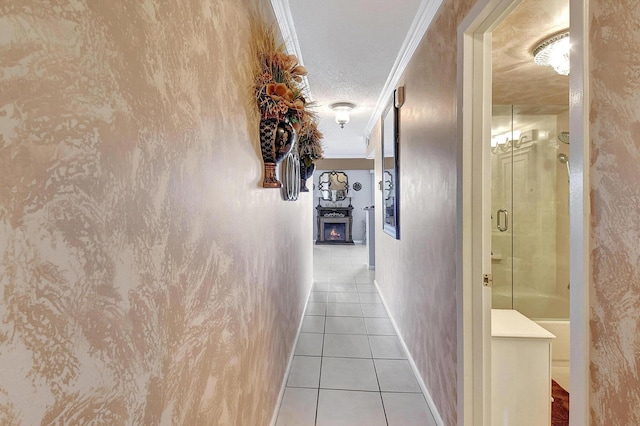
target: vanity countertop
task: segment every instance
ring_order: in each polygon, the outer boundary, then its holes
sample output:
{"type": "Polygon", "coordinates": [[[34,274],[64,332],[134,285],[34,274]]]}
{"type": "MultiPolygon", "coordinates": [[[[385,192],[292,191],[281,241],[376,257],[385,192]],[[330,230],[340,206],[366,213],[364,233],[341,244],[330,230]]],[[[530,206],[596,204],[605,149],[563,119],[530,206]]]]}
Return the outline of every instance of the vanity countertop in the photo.
{"type": "Polygon", "coordinates": [[[555,336],[532,320],[526,317],[516,310],[491,309],[491,329],[492,337],[503,338],[518,338],[541,339],[554,339],[555,336]]]}

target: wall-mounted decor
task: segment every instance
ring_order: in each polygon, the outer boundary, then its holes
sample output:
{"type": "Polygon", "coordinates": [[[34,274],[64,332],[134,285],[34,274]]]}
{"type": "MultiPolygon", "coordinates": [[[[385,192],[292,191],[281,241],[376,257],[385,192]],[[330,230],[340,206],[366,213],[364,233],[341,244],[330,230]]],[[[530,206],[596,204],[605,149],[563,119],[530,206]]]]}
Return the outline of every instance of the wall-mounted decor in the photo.
{"type": "Polygon", "coordinates": [[[316,121],[308,120],[302,128],[298,142],[298,150],[300,161],[301,192],[307,192],[309,191],[306,186],[306,180],[311,177],[315,168],[315,161],[319,159],[323,158],[323,148],[321,142],[323,137],[322,133],[318,130],[316,121]]]}
{"type": "Polygon", "coordinates": [[[382,116],[382,168],[383,172],[382,191],[382,205],[383,231],[397,239],[400,239],[399,216],[399,128],[399,110],[396,106],[395,92],[394,99],[390,100],[382,116]]]}
{"type": "Polygon", "coordinates": [[[335,202],[337,201],[341,201],[347,198],[349,188],[347,175],[343,172],[334,170],[330,172],[325,172],[320,175],[318,187],[320,191],[322,200],[335,202]]]}
{"type": "Polygon", "coordinates": [[[255,94],[258,107],[261,115],[260,128],[260,145],[264,166],[263,188],[278,188],[282,186],[276,176],[275,170],[276,166],[291,150],[295,142],[296,132],[301,130],[303,121],[311,119],[305,109],[306,101],[302,94],[303,90],[301,86],[302,76],[307,74],[306,68],[298,64],[297,58],[293,55],[288,55],[285,51],[284,45],[276,42],[274,28],[266,26],[263,22],[253,22],[253,35],[257,53],[255,71],[255,94]]]}
{"type": "Polygon", "coordinates": [[[353,185],[353,189],[356,191],[360,191],[362,188],[362,184],[359,182],[355,182],[353,185]]]}
{"type": "Polygon", "coordinates": [[[295,131],[289,123],[273,118],[263,119],[260,122],[260,144],[262,156],[264,164],[265,175],[263,183],[263,187],[268,188],[280,188],[282,185],[278,180],[275,173],[276,165],[282,161],[291,151],[295,142],[295,131]]]}
{"type": "Polygon", "coordinates": [[[285,201],[296,201],[298,198],[300,190],[300,162],[295,151],[293,151],[287,155],[281,166],[281,177],[283,185],[282,188],[282,196],[285,201]]]}

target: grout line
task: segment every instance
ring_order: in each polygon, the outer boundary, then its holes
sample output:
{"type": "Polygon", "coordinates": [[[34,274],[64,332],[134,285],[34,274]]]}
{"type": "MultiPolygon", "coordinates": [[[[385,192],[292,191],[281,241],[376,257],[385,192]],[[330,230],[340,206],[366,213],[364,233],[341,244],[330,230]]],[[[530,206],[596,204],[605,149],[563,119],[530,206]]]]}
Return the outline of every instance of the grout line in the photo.
{"type": "Polygon", "coordinates": [[[374,372],[376,376],[376,381],[378,385],[378,391],[380,398],[381,404],[382,406],[386,424],[388,425],[388,420],[385,407],[384,405],[384,401],[382,397],[382,392],[379,379],[377,370],[375,360],[373,357],[373,351],[372,349],[370,340],[368,335],[367,334],[367,338],[370,349],[372,356],[372,361],[374,369],[374,372]]]}
{"type": "Polygon", "coordinates": [[[322,368],[324,356],[324,345],[326,333],[326,326],[327,310],[325,307],[325,312],[323,324],[322,343],[321,353],[320,360],[320,368],[318,380],[318,385],[316,403],[316,408],[315,412],[314,425],[318,425],[317,424],[319,405],[319,398],[320,386],[322,375],[322,368]]]}
{"type": "MultiPolygon", "coordinates": [[[[365,318],[389,318],[387,317],[369,317],[364,315],[360,298],[361,293],[378,293],[374,282],[359,283],[354,273],[350,280],[345,278],[345,282],[333,282],[332,273],[330,270],[325,282],[326,290],[320,292],[333,293],[358,293],[358,302],[329,302],[327,293],[326,308],[323,315],[316,315],[324,317],[320,372],[318,382],[318,389],[316,402],[315,423],[317,425],[319,409],[319,393],[321,389],[320,385],[322,377],[322,368],[324,358],[356,359],[371,360],[373,364],[378,386],[378,391],[371,391],[348,389],[338,389],[328,388],[325,390],[332,390],[348,392],[363,392],[378,393],[382,405],[385,418],[385,422],[388,426],[388,422],[376,369],[368,331],[366,327],[366,323],[365,318]],[[370,351],[370,358],[343,357],[338,356],[332,357],[327,356],[324,352],[324,345],[326,337],[330,334],[339,335],[366,336],[370,351]],[[348,318],[361,319],[365,324],[365,334],[343,333],[327,333],[327,318],[348,318]],[[329,315],[328,308],[328,303],[334,303],[338,304],[345,303],[358,304],[360,313],[360,316],[340,315],[329,315]],[[331,286],[336,284],[340,284],[355,285],[355,289],[347,291],[340,291],[330,290],[331,286]],[[373,286],[373,292],[361,292],[357,286],[373,286]]],[[[365,259],[361,262],[359,257],[356,259],[351,257],[351,265],[338,265],[338,267],[349,266],[354,269],[359,267],[355,262],[366,264],[365,259]]],[[[345,257],[332,247],[328,247],[331,257],[345,257]]]]}

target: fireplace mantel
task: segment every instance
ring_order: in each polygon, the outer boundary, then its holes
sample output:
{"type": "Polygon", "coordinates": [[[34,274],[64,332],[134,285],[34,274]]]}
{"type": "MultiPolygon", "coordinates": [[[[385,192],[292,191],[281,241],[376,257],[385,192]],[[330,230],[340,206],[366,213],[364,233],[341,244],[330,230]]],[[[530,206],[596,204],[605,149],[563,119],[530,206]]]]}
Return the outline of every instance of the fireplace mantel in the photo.
{"type": "Polygon", "coordinates": [[[352,232],[353,214],[352,216],[353,206],[343,207],[331,207],[318,205],[316,208],[318,212],[317,219],[317,233],[316,244],[346,244],[353,245],[352,232]],[[335,224],[344,224],[345,232],[344,237],[338,240],[334,240],[325,238],[325,227],[334,225],[335,224]]]}

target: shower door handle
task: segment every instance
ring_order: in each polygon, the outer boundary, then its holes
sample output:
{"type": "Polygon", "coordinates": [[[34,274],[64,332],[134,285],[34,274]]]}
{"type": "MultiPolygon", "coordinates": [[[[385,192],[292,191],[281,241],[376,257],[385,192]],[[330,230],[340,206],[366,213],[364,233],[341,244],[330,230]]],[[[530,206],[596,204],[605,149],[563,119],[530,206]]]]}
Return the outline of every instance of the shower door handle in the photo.
{"type": "Polygon", "coordinates": [[[508,211],[505,209],[500,208],[497,212],[497,227],[500,232],[504,232],[508,230],[508,225],[509,227],[508,220],[508,211]],[[504,218],[504,227],[501,223],[501,214],[504,218]]]}

